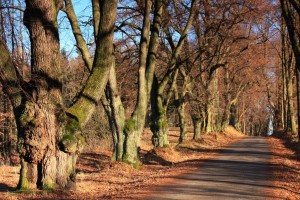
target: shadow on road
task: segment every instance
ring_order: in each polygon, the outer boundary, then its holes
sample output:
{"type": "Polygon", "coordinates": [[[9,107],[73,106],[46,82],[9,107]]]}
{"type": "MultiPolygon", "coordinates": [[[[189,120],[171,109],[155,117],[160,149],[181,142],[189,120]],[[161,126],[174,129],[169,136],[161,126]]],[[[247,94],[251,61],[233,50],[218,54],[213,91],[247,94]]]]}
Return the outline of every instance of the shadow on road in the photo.
{"type": "Polygon", "coordinates": [[[219,155],[214,159],[209,160],[205,162],[199,171],[188,173],[174,179],[174,180],[171,184],[158,187],[151,197],[145,199],[265,199],[268,197],[273,199],[276,198],[268,195],[266,191],[272,187],[269,181],[270,175],[269,170],[270,172],[269,160],[271,156],[268,145],[264,138],[249,137],[238,142],[221,151],[219,155]]]}

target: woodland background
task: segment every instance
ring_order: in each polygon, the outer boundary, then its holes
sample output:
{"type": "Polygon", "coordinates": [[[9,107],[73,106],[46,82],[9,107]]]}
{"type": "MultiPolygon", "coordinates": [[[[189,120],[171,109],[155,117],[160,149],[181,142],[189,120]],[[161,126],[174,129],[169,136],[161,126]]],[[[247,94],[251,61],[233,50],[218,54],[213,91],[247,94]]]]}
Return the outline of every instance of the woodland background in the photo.
{"type": "Polygon", "coordinates": [[[81,152],[98,149],[110,149],[112,159],[130,164],[137,168],[141,165],[141,138],[146,132],[150,135],[149,139],[155,149],[170,146],[170,127],[179,127],[176,144],[188,144],[195,141],[201,143],[203,135],[208,134],[216,135],[221,134],[230,126],[250,136],[263,136],[272,134],[273,130],[283,130],[291,133],[292,141],[298,141],[298,125],[300,121],[299,79],[300,59],[300,29],[299,16],[300,4],[299,0],[218,1],[196,0],[96,1],[42,1],[0,0],[0,70],[1,84],[0,125],[0,164],[5,165],[13,165],[18,159],[22,166],[18,188],[22,190],[63,188],[72,189],[76,188],[76,161],[81,152]],[[75,42],[73,48],[63,48],[59,46],[72,35],[75,42]],[[73,4],[78,4],[85,11],[74,10],[73,4]],[[70,31],[68,37],[64,37],[64,31],[70,31]],[[64,170],[58,173],[57,166],[64,170]]]}

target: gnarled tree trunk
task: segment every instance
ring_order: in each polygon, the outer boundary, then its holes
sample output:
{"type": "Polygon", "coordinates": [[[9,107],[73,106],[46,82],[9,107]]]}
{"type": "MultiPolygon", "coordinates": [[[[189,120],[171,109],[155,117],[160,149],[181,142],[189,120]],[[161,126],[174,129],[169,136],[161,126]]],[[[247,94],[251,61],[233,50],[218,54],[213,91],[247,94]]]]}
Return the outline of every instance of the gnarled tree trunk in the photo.
{"type": "Polygon", "coordinates": [[[58,148],[58,140],[62,137],[64,129],[64,108],[62,98],[62,74],[60,64],[60,55],[57,16],[59,10],[62,5],[60,1],[40,1],[34,0],[32,1],[26,1],[26,9],[24,15],[24,22],[30,33],[31,47],[31,63],[32,71],[31,88],[24,100],[24,104],[20,106],[18,112],[15,111],[19,134],[18,139],[18,148],[21,160],[21,170],[18,188],[22,190],[41,188],[39,189],[75,188],[75,169],[76,155],[72,153],[65,153],[58,148]]]}
{"type": "Polygon", "coordinates": [[[116,9],[118,1],[102,1],[101,8],[102,13],[95,56],[95,61],[90,75],[84,88],[74,104],[68,109],[64,108],[62,96],[62,76],[60,64],[59,41],[57,19],[57,15],[60,8],[62,6],[61,1],[46,1],[32,0],[26,2],[26,9],[24,15],[24,21],[30,33],[31,46],[32,78],[29,84],[23,81],[17,74],[8,52],[3,43],[1,41],[1,52],[4,58],[0,61],[1,75],[1,81],[10,97],[14,110],[18,131],[18,149],[20,153],[21,163],[21,167],[20,178],[18,188],[22,190],[33,189],[53,189],[57,188],[66,189],[75,189],[76,178],[75,167],[77,155],[82,149],[82,143],[85,141],[80,131],[88,120],[101,97],[108,78],[109,71],[112,65],[113,40],[114,26],[116,15],[116,9]]]}

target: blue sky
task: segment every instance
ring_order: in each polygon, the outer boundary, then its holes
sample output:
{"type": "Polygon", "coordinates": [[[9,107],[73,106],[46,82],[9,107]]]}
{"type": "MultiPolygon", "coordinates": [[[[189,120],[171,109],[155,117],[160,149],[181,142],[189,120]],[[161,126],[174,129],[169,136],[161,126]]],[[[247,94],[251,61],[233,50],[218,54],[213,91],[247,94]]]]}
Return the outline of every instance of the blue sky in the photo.
{"type": "MultiPolygon", "coordinates": [[[[75,44],[75,40],[72,32],[71,27],[66,16],[63,12],[60,12],[59,15],[58,20],[59,24],[60,44],[61,49],[65,49],[69,54],[70,52],[70,57],[75,57],[77,56],[75,44]]],[[[79,21],[88,21],[89,18],[92,14],[91,0],[72,0],[73,4],[76,14],[79,19],[79,21]]],[[[82,30],[84,36],[87,40],[92,38],[93,31],[91,26],[85,26],[82,30]]]]}

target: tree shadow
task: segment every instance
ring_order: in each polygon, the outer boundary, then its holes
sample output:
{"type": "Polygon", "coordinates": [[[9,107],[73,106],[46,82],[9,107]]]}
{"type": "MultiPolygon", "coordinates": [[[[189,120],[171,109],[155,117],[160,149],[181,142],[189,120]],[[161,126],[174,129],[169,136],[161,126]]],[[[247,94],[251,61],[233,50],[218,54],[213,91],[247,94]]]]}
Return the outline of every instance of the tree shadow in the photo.
{"type": "Polygon", "coordinates": [[[4,183],[0,183],[0,193],[7,192],[11,192],[16,190],[16,188],[10,186],[4,183]]]}
{"type": "Polygon", "coordinates": [[[295,155],[295,156],[290,159],[296,160],[300,160],[300,145],[299,138],[297,136],[293,136],[290,132],[286,132],[283,130],[277,130],[272,136],[272,137],[277,138],[283,141],[283,143],[286,148],[291,150],[294,151],[295,155]]]}
{"type": "Polygon", "coordinates": [[[111,157],[104,154],[96,153],[83,153],[79,156],[77,164],[78,163],[76,171],[78,173],[93,173],[101,171],[104,169],[105,163],[109,162],[111,161],[111,157]]]}
{"type": "Polygon", "coordinates": [[[186,150],[200,153],[203,152],[203,153],[206,152],[217,153],[221,151],[220,149],[213,149],[199,148],[187,147],[183,146],[180,146],[176,147],[176,149],[181,150],[186,150]]]}
{"type": "Polygon", "coordinates": [[[153,165],[170,166],[174,164],[175,163],[173,163],[169,161],[168,161],[160,156],[157,155],[155,151],[149,151],[142,156],[140,158],[143,164],[149,165],[153,165]]]}

